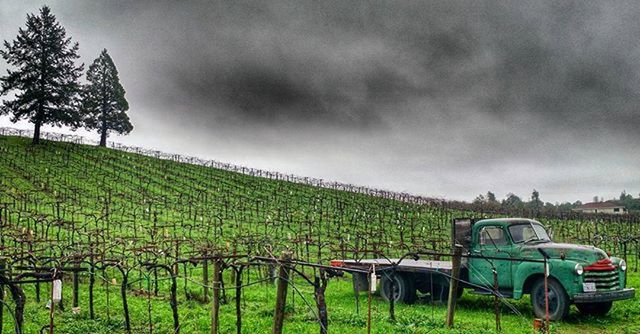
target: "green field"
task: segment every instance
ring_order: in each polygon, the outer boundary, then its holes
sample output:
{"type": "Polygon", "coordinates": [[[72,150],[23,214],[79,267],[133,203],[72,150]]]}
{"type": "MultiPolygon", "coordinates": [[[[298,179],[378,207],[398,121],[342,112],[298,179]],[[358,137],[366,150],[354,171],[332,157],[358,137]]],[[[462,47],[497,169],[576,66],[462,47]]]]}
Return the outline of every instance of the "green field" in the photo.
{"type": "MultiPolygon", "coordinates": [[[[298,260],[324,263],[333,258],[358,258],[383,254],[390,257],[418,250],[448,251],[451,218],[463,215],[483,216],[479,213],[463,212],[442,202],[418,204],[356,193],[246,175],[224,170],[154,158],[137,154],[77,144],[47,141],[36,147],[29,146],[30,139],[0,136],[0,217],[2,224],[1,255],[10,266],[29,265],[28,255],[40,265],[72,265],[75,258],[95,262],[116,261],[130,272],[127,297],[133,333],[158,333],[173,333],[167,274],[159,270],[157,279],[140,263],[149,262],[172,265],[178,260],[191,259],[215,253],[272,256],[289,249],[298,260]],[[153,290],[156,281],[160,295],[148,297],[146,291],[153,290]]],[[[483,333],[495,331],[492,298],[465,294],[459,303],[455,329],[451,331],[444,329],[445,306],[432,304],[427,298],[414,305],[397,305],[395,323],[389,319],[389,307],[376,294],[372,303],[372,333],[483,333]]],[[[64,282],[64,311],[55,311],[56,333],[108,333],[125,331],[120,292],[121,275],[114,267],[96,271],[95,320],[88,319],[88,273],[80,274],[79,315],[72,312],[70,275],[66,274],[64,282]]],[[[621,237],[639,235],[637,225],[622,221],[603,224],[599,221],[557,217],[540,219],[555,229],[557,239],[570,242],[593,243],[616,254],[626,249],[629,263],[629,286],[640,286],[640,277],[637,273],[637,244],[621,237]]],[[[182,333],[209,333],[211,304],[199,302],[203,298],[201,262],[178,264],[178,310],[182,333]]],[[[256,283],[264,277],[264,267],[252,267],[244,273],[241,303],[244,333],[270,333],[275,301],[275,286],[265,283],[256,283]]],[[[360,295],[358,311],[351,284],[346,277],[329,280],[327,291],[329,332],[367,332],[367,297],[360,295]]],[[[612,312],[605,318],[584,318],[573,308],[569,319],[552,327],[555,333],[634,333],[640,331],[640,306],[632,300],[615,303],[612,312]]],[[[285,333],[318,333],[312,286],[295,274],[286,309],[285,333]]],[[[42,303],[35,302],[35,284],[25,284],[26,303],[24,333],[36,333],[49,322],[49,312],[45,306],[50,284],[42,284],[42,303]]],[[[527,298],[502,304],[504,333],[531,333],[533,318],[527,298]]],[[[221,309],[221,333],[234,333],[236,326],[234,291],[228,267],[224,272],[227,302],[221,309]]],[[[13,333],[11,316],[5,309],[3,333],[13,333]]],[[[309,268],[299,268],[310,277],[314,272],[309,268]]],[[[7,295],[8,306],[14,306],[7,295]]]]}

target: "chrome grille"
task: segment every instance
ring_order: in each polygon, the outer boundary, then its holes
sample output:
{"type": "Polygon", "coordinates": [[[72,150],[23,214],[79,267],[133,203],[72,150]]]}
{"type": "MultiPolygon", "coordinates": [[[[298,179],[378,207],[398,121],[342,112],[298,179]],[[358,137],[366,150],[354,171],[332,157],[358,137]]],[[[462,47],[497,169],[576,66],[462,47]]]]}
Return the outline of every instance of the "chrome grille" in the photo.
{"type": "Polygon", "coordinates": [[[599,271],[584,271],[584,282],[595,282],[597,291],[608,290],[615,290],[619,289],[619,276],[618,271],[614,269],[615,270],[599,271]]]}

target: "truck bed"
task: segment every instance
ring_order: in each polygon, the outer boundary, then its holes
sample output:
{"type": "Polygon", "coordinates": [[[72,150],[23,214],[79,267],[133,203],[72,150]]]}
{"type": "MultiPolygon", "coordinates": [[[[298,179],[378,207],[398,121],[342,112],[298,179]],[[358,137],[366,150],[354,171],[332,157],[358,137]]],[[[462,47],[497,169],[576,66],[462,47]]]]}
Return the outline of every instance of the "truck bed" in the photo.
{"type": "MultiPolygon", "coordinates": [[[[404,259],[398,264],[397,269],[399,271],[416,272],[430,272],[434,271],[449,272],[452,270],[452,263],[449,261],[423,260],[404,259]]],[[[393,263],[397,263],[400,259],[364,259],[362,260],[335,260],[331,261],[331,265],[335,267],[343,267],[356,269],[369,270],[374,264],[377,270],[379,269],[391,266],[393,263]]]]}

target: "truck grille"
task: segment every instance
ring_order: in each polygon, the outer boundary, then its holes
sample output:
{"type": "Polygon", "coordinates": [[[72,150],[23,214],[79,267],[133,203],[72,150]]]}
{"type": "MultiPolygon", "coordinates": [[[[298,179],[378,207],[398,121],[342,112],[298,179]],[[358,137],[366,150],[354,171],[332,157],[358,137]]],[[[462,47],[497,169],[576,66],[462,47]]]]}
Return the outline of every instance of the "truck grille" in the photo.
{"type": "Polygon", "coordinates": [[[598,261],[591,265],[584,268],[584,282],[594,282],[596,285],[596,291],[611,290],[615,290],[619,289],[619,276],[617,268],[613,265],[609,258],[598,261]]]}
{"type": "Polygon", "coordinates": [[[617,270],[610,271],[585,271],[584,276],[584,282],[594,282],[596,285],[596,291],[611,290],[617,290],[619,287],[619,279],[617,270]]]}

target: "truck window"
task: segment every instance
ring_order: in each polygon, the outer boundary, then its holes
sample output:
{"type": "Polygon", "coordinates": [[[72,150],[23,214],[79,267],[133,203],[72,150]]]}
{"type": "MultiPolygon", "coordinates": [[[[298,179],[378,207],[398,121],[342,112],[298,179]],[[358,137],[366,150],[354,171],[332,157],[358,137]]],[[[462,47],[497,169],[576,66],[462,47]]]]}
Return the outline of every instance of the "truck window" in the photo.
{"type": "Polygon", "coordinates": [[[548,235],[542,226],[538,224],[531,224],[527,223],[525,224],[518,224],[509,226],[509,231],[514,243],[521,243],[527,241],[551,241],[548,235]]]}
{"type": "Polygon", "coordinates": [[[507,245],[508,243],[504,231],[501,227],[493,226],[482,227],[479,237],[480,237],[480,245],[489,245],[493,246],[495,244],[496,246],[507,245]]]}

